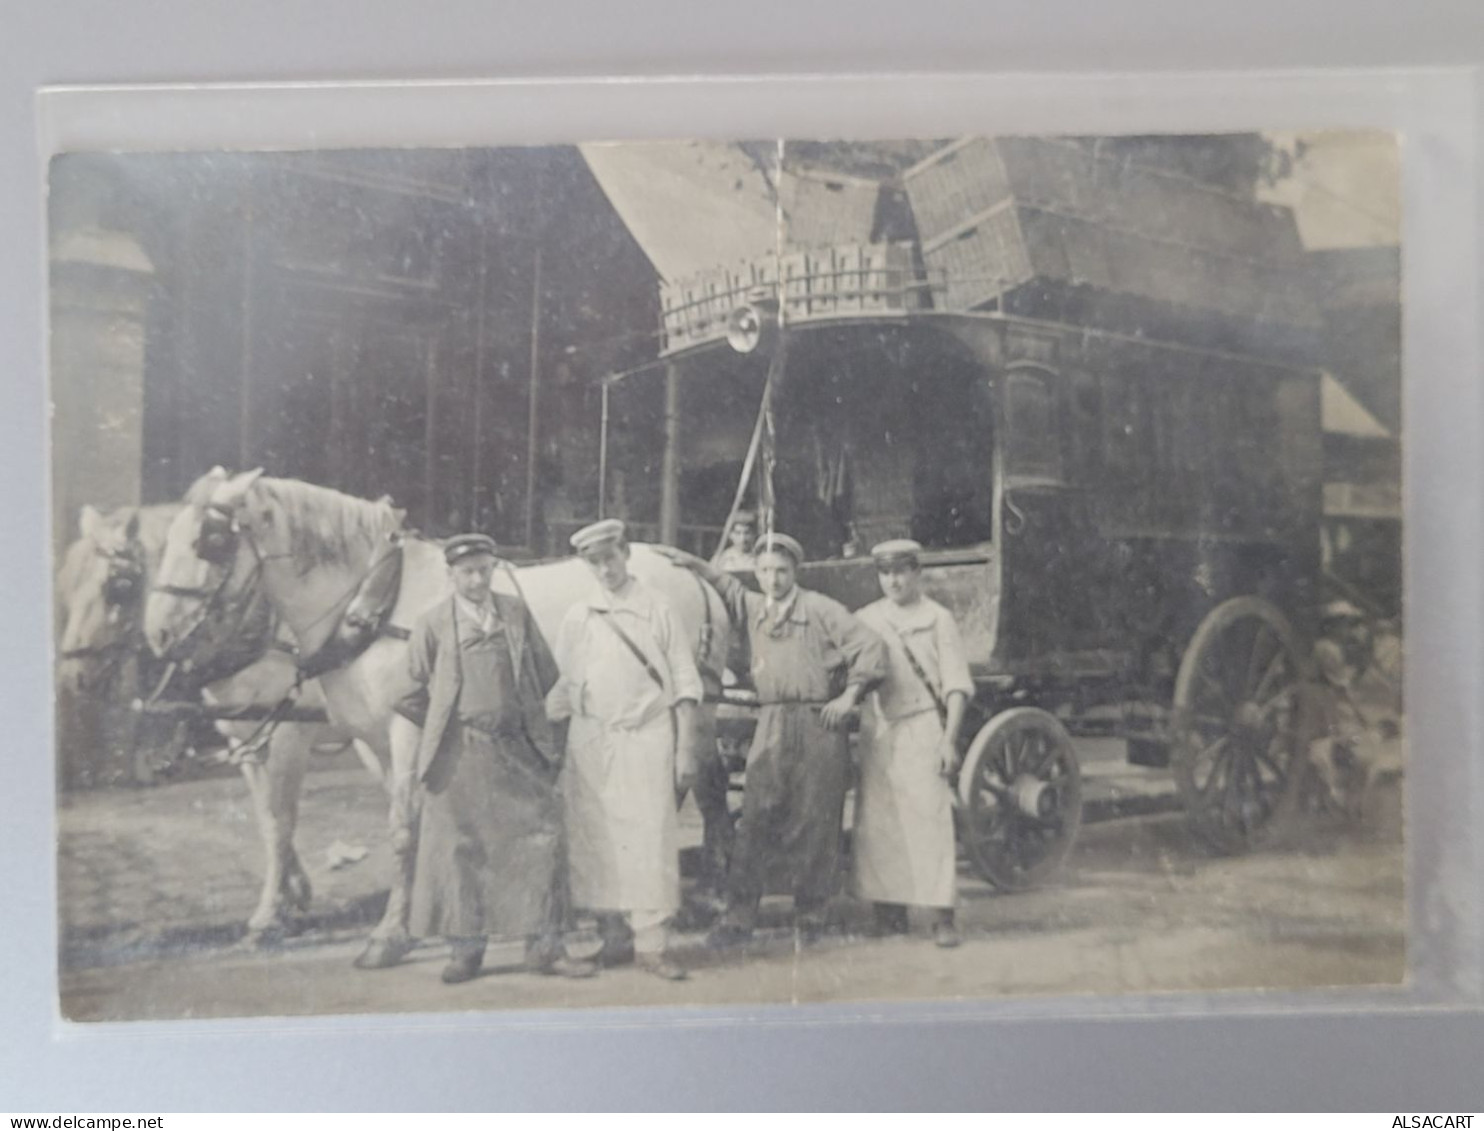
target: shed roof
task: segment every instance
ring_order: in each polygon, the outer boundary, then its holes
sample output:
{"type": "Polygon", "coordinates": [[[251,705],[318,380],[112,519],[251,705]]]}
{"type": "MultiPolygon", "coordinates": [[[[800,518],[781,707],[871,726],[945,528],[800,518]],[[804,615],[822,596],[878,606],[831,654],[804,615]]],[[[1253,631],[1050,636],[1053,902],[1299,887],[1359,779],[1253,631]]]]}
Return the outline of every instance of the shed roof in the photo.
{"type": "Polygon", "coordinates": [[[1391,434],[1331,373],[1325,373],[1321,385],[1321,416],[1323,430],[1327,433],[1374,439],[1389,438],[1391,434]]]}

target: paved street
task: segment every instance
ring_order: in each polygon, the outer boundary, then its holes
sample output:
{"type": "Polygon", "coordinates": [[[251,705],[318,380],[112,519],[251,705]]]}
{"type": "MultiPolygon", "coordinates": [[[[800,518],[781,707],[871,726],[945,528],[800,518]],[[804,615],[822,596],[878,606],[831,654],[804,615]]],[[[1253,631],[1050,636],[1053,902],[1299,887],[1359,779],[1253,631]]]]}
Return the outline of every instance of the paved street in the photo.
{"type": "MultiPolygon", "coordinates": [[[[566,982],[498,969],[519,960],[515,949],[490,951],[485,978],[459,988],[440,985],[441,948],[424,946],[397,970],[367,974],[349,966],[383,899],[381,884],[389,865],[380,790],[348,756],[326,757],[307,779],[299,836],[301,854],[315,885],[314,907],[302,933],[271,952],[248,951],[239,942],[256,898],[260,853],[244,786],[235,775],[137,790],[74,794],[60,808],[63,1013],[78,1020],[463,1009],[864,1000],[1396,983],[1403,976],[1405,920],[1399,779],[1380,788],[1365,826],[1351,830],[1329,821],[1292,831],[1271,849],[1240,859],[1213,859],[1193,844],[1171,802],[1168,775],[1122,766],[1116,742],[1084,748],[1090,808],[1090,819],[1057,883],[1029,894],[1001,895],[964,873],[962,920],[967,941],[957,952],[938,951],[922,936],[882,941],[859,936],[859,910],[841,903],[842,932],[819,945],[797,950],[781,905],[751,951],[719,957],[703,951],[700,934],[682,936],[683,954],[696,975],[684,985],[666,985],[633,970],[611,970],[588,982],[566,982]],[[331,869],[329,852],[336,843],[370,850],[360,862],[331,869]]],[[[690,813],[688,840],[698,840],[698,823],[690,813]]]]}

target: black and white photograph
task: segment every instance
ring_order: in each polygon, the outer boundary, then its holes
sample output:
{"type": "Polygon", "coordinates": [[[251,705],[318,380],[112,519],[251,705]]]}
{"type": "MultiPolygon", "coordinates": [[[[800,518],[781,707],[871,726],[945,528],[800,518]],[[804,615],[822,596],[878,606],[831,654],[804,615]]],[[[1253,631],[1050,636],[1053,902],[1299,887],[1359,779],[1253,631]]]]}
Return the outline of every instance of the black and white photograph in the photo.
{"type": "Polygon", "coordinates": [[[443,1012],[964,1001],[1403,988],[1408,982],[1403,601],[1401,145],[1389,131],[628,141],[497,147],[60,153],[47,173],[59,1015],[70,1023],[443,1012]]]}

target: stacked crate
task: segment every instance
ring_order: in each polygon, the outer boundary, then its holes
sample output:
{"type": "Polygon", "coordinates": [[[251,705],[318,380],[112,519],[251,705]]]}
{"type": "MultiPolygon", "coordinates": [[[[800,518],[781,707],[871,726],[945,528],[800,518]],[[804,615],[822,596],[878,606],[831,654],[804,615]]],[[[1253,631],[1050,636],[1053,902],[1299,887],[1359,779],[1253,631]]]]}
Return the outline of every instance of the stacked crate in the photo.
{"type": "Polygon", "coordinates": [[[1102,156],[1088,146],[1063,138],[964,139],[931,155],[903,176],[929,273],[944,278],[940,306],[954,311],[989,308],[1032,281],[1131,298],[1172,310],[1201,311],[1248,322],[1315,328],[1320,321],[1308,284],[1303,251],[1291,212],[1181,175],[1102,156]]]}
{"type": "Polygon", "coordinates": [[[962,139],[933,154],[906,172],[904,183],[918,229],[925,264],[930,274],[942,279],[943,287],[936,297],[938,306],[951,310],[973,310],[989,305],[1008,289],[1030,280],[1030,259],[1019,231],[1008,174],[996,143],[985,139],[962,139]]]}
{"type": "Polygon", "coordinates": [[[838,173],[787,168],[779,180],[779,203],[785,216],[785,240],[791,246],[820,248],[870,240],[874,225],[882,186],[879,181],[848,176],[838,173]]]}

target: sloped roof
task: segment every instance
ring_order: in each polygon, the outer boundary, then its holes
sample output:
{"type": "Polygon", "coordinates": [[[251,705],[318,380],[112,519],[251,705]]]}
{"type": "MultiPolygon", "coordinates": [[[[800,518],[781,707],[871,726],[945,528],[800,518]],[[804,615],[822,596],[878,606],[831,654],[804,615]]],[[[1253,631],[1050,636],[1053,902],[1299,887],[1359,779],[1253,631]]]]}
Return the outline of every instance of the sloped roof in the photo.
{"type": "Polygon", "coordinates": [[[1391,434],[1331,373],[1325,373],[1321,385],[1321,416],[1323,431],[1327,433],[1347,435],[1360,438],[1389,438],[1391,434]]]}
{"type": "Polygon", "coordinates": [[[742,146],[725,141],[582,144],[579,148],[598,183],[663,280],[675,280],[724,263],[754,259],[774,252],[778,237],[778,208],[773,180],[776,171],[754,160],[742,146]]]}
{"type": "Polygon", "coordinates": [[[154,267],[139,243],[131,234],[94,227],[88,227],[63,232],[55,239],[50,255],[55,264],[72,263],[111,268],[143,274],[154,274],[154,267]]]}
{"type": "Polygon", "coordinates": [[[787,158],[780,167],[775,143],[686,141],[678,142],[584,144],[579,147],[599,185],[664,280],[672,282],[724,264],[751,261],[782,251],[869,242],[873,235],[882,183],[878,178],[828,168],[817,145],[810,149],[811,164],[787,158]]]}
{"type": "Polygon", "coordinates": [[[1402,324],[1400,252],[1396,247],[1373,247],[1309,252],[1309,256],[1324,320],[1324,365],[1391,435],[1401,434],[1401,340],[1402,324]]]}

